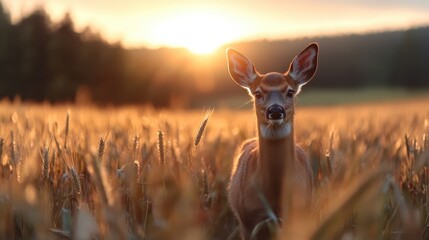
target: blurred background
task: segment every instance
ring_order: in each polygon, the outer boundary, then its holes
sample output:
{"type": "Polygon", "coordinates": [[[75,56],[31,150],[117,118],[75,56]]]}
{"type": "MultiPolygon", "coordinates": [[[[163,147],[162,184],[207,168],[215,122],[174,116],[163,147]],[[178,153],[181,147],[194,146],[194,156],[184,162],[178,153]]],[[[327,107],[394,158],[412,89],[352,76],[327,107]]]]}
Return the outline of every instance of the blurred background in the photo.
{"type": "Polygon", "coordinates": [[[0,0],[0,98],[24,101],[109,105],[144,104],[160,107],[186,108],[212,106],[242,107],[248,98],[245,92],[230,79],[227,70],[225,52],[226,47],[234,47],[252,60],[260,72],[286,71],[292,58],[311,42],[318,42],[320,46],[319,69],[314,79],[305,88],[300,99],[301,105],[323,105],[393,100],[429,96],[429,0],[403,1],[399,0],[313,1],[258,1],[254,0],[238,1],[194,1],[84,0],[0,0]]]}

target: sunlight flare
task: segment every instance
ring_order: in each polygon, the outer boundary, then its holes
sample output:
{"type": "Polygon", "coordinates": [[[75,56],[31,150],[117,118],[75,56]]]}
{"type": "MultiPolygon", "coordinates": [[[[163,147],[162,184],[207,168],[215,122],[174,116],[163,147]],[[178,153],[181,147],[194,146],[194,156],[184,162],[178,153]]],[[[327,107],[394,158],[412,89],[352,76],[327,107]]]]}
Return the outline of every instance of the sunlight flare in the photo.
{"type": "Polygon", "coordinates": [[[177,12],[170,16],[155,24],[151,36],[158,44],[179,47],[183,47],[196,54],[207,54],[211,53],[223,44],[237,39],[243,36],[244,27],[240,25],[237,21],[233,21],[232,18],[223,13],[214,11],[207,11],[191,10],[193,11],[177,12]]]}

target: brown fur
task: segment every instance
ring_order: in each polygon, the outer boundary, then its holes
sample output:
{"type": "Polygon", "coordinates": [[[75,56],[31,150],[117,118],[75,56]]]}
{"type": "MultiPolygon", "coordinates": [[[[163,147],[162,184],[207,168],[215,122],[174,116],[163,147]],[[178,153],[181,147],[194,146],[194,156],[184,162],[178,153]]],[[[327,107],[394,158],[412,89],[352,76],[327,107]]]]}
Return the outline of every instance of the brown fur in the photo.
{"type": "MultiPolygon", "coordinates": [[[[280,216],[281,212],[281,203],[280,205],[282,182],[286,165],[294,169],[289,172],[294,172],[292,179],[296,188],[299,189],[298,194],[302,194],[302,198],[306,200],[302,207],[310,207],[313,188],[313,177],[309,162],[302,148],[291,144],[290,140],[284,140],[272,142],[272,146],[266,146],[271,142],[262,140],[258,147],[258,139],[254,138],[246,141],[242,146],[240,153],[235,160],[229,190],[229,201],[234,213],[239,221],[240,231],[243,239],[250,239],[252,231],[257,224],[268,218],[267,211],[258,196],[258,190],[265,197],[276,216],[280,216]],[[260,151],[261,148],[268,152],[261,157],[260,151]],[[289,149],[293,152],[288,153],[289,149]]],[[[268,239],[270,234],[266,228],[255,239],[268,239]]]]}
{"type": "MultiPolygon", "coordinates": [[[[231,207],[238,220],[242,239],[249,240],[256,225],[269,218],[268,211],[260,196],[264,198],[278,218],[287,215],[289,220],[301,212],[307,210],[311,205],[313,186],[313,176],[310,164],[302,148],[295,145],[293,128],[294,104],[295,95],[286,97],[287,90],[299,91],[299,86],[309,81],[316,70],[318,45],[312,44],[304,50],[294,60],[300,63],[293,66],[302,67],[302,62],[306,64],[301,72],[293,72],[295,76],[305,76],[298,80],[292,78],[288,70],[285,74],[277,73],[261,74],[257,73],[251,62],[234,50],[228,51],[229,68],[232,78],[241,86],[248,89],[251,94],[257,96],[254,100],[254,105],[258,126],[258,137],[250,139],[243,143],[240,152],[234,161],[228,195],[231,207]],[[290,132],[282,137],[270,138],[263,138],[260,126],[271,126],[270,120],[266,119],[267,108],[273,104],[280,104],[285,110],[284,124],[289,124],[290,132]],[[309,61],[308,56],[314,57],[309,61]]],[[[270,232],[268,227],[263,227],[253,239],[269,239],[273,237],[270,232]]],[[[272,131],[280,131],[282,125],[276,125],[272,131]]],[[[290,71],[292,70],[293,64],[291,64],[290,71]]]]}

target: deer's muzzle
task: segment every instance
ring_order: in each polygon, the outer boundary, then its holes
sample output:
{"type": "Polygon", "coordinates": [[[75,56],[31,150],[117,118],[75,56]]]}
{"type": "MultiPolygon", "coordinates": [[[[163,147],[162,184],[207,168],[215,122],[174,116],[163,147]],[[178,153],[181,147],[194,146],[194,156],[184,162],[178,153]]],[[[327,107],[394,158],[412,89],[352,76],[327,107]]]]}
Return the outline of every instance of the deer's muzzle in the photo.
{"type": "Polygon", "coordinates": [[[273,120],[275,121],[282,120],[284,119],[286,115],[285,110],[282,106],[276,104],[269,107],[268,108],[266,112],[266,116],[267,120],[273,120]]]}

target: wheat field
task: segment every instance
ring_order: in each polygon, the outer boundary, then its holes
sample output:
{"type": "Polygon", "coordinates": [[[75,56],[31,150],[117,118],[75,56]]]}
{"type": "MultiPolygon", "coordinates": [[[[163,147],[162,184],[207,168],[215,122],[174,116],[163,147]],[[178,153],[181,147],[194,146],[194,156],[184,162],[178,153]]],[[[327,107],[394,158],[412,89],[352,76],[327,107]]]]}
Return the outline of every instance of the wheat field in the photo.
{"type": "MultiPolygon", "coordinates": [[[[0,239],[238,239],[236,223],[227,203],[226,191],[233,159],[239,146],[245,139],[255,136],[255,118],[250,110],[160,110],[144,107],[101,108],[86,106],[10,103],[2,102],[0,116],[0,239]]],[[[381,104],[353,105],[333,107],[297,107],[295,119],[295,139],[306,151],[310,159],[315,177],[316,193],[309,219],[293,224],[308,239],[429,239],[429,198],[427,186],[429,179],[429,99],[381,104]]],[[[284,231],[279,234],[287,239],[295,239],[284,231]]]]}

